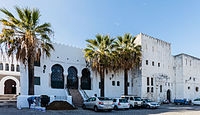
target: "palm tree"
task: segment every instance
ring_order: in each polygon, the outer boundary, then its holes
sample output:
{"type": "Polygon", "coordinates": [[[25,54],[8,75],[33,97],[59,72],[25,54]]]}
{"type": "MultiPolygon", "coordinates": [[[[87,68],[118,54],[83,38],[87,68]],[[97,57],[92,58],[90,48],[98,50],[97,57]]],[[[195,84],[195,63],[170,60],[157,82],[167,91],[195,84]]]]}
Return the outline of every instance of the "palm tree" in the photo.
{"type": "Polygon", "coordinates": [[[86,40],[88,44],[87,43],[87,48],[84,49],[86,60],[91,66],[92,70],[98,72],[100,75],[100,87],[101,91],[100,92],[100,96],[104,97],[104,83],[105,71],[112,70],[112,66],[111,55],[112,50],[114,47],[113,43],[114,39],[111,39],[108,35],[104,36],[98,34],[97,36],[96,34],[96,39],[90,39],[86,40]]]}
{"type": "Polygon", "coordinates": [[[39,24],[40,13],[38,9],[23,8],[15,7],[16,12],[17,10],[18,18],[16,17],[10,12],[6,9],[5,8],[1,9],[0,10],[0,11],[6,15],[6,19],[1,19],[0,22],[1,22],[3,26],[2,31],[0,35],[0,43],[1,51],[3,47],[7,53],[9,57],[14,55],[12,54],[16,54],[16,59],[23,63],[24,65],[28,67],[28,76],[29,82],[28,80],[29,85],[28,94],[30,95],[34,95],[34,61],[39,61],[42,54],[47,56],[48,58],[50,55],[50,51],[54,49],[50,37],[53,33],[50,23],[39,24]]]}
{"type": "Polygon", "coordinates": [[[118,39],[114,42],[116,45],[116,50],[118,53],[118,59],[119,61],[117,62],[119,66],[118,70],[119,69],[123,69],[124,71],[124,95],[128,95],[128,72],[130,69],[134,69],[134,67],[138,66],[140,64],[141,52],[141,47],[140,45],[136,45],[135,42],[136,37],[134,37],[130,34],[125,34],[124,36],[120,36],[116,38],[118,39]]]}

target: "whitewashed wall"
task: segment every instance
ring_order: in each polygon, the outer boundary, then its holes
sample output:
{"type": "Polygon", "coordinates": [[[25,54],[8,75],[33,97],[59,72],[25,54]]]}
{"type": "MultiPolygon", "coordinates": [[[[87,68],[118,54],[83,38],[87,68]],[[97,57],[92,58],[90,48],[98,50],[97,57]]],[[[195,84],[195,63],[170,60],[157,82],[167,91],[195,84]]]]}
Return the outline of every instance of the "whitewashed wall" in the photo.
{"type": "Polygon", "coordinates": [[[170,89],[171,91],[171,97],[173,97],[173,94],[172,89],[174,84],[173,79],[174,78],[173,73],[173,59],[171,55],[171,46],[170,44],[166,42],[141,33],[136,38],[141,40],[139,40],[135,41],[142,46],[142,63],[141,70],[142,68],[141,77],[141,81],[139,86],[142,86],[137,88],[141,89],[141,97],[148,98],[152,99],[156,101],[160,101],[166,99],[167,90],[170,89]],[[149,84],[151,85],[147,86],[147,77],[149,77],[149,84]],[[147,87],[150,87],[150,91],[148,94],[147,91],[147,87]],[[151,78],[153,78],[153,86],[151,84],[151,78]],[[162,85],[162,92],[160,92],[160,85],[162,85]],[[146,60],[148,60],[148,65],[146,65],[146,60]],[[153,92],[151,92],[151,87],[153,87],[153,92]],[[152,62],[154,62],[154,66],[152,66],[152,62]],[[158,67],[158,63],[160,63],[160,67],[158,67]],[[162,76],[166,76],[167,77],[162,77],[162,76]]]}
{"type": "Polygon", "coordinates": [[[200,96],[200,90],[196,91],[196,88],[200,89],[200,70],[199,72],[200,66],[200,59],[186,54],[180,54],[175,56],[176,64],[175,63],[176,71],[176,86],[177,86],[176,90],[177,94],[176,93],[176,98],[181,98],[192,99],[199,98],[200,96]]]}

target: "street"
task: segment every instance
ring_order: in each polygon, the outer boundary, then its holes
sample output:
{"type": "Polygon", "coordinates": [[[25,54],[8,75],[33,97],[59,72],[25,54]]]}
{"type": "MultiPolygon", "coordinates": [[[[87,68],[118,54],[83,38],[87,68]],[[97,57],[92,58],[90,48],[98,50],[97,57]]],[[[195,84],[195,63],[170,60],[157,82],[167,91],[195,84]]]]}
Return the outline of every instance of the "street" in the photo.
{"type": "Polygon", "coordinates": [[[102,115],[106,114],[111,115],[189,115],[187,114],[196,115],[200,115],[200,106],[182,105],[176,105],[170,104],[172,105],[162,105],[160,108],[156,109],[139,109],[125,110],[121,110],[117,111],[113,110],[112,112],[103,111],[99,112],[95,112],[92,110],[84,110],[81,108],[80,108],[76,110],[60,111],[56,111],[48,110],[45,112],[40,111],[36,110],[25,109],[19,110],[17,109],[13,106],[4,106],[0,107],[0,115],[102,115]]]}

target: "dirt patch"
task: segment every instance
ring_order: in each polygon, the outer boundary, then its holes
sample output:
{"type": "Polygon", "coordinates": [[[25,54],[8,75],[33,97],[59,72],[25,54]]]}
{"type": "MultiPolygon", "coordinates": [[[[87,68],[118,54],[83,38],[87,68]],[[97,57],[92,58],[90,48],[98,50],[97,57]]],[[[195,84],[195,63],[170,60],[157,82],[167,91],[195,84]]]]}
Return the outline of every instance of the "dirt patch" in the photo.
{"type": "Polygon", "coordinates": [[[65,101],[53,101],[53,102],[49,104],[46,108],[46,110],[71,110],[78,109],[72,106],[72,105],[65,101]]]}

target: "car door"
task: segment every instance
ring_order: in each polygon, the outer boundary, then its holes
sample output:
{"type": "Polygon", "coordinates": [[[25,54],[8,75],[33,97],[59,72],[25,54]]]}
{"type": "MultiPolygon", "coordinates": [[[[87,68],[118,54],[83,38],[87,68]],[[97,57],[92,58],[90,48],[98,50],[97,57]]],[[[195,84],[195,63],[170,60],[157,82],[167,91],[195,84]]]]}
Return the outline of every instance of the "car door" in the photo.
{"type": "Polygon", "coordinates": [[[97,97],[93,97],[91,101],[90,107],[91,107],[92,110],[96,104],[97,99],[95,98],[97,97]]]}
{"type": "Polygon", "coordinates": [[[87,99],[85,103],[84,103],[86,107],[86,108],[90,108],[90,104],[92,99],[90,97],[88,100],[87,99]]]}

